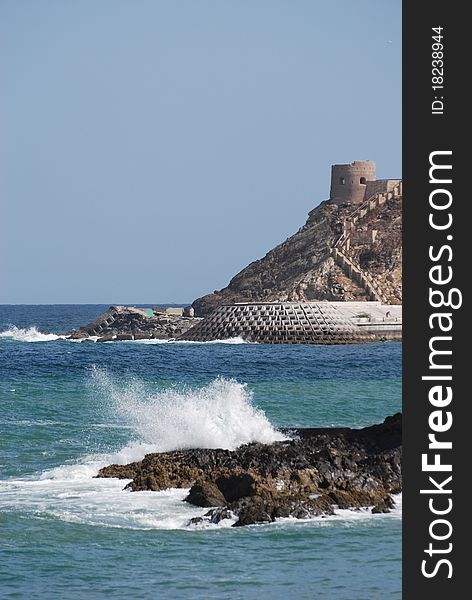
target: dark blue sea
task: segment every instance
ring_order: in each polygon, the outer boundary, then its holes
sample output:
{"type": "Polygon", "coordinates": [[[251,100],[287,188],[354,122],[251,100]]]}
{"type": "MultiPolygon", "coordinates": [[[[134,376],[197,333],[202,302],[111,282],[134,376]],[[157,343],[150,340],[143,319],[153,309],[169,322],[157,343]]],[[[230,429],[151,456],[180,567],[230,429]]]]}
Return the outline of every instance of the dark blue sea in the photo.
{"type": "Polygon", "coordinates": [[[393,513],[373,516],[369,511],[338,511],[337,516],[301,521],[285,519],[269,525],[232,528],[229,520],[204,528],[188,525],[189,519],[207,512],[182,502],[186,490],[134,493],[122,490],[127,481],[93,478],[101,466],[115,462],[125,463],[142,458],[146,452],[191,447],[234,447],[254,440],[269,441],[279,438],[278,426],[367,426],[401,410],[401,343],[385,343],[342,346],[277,346],[241,343],[238,339],[223,343],[156,343],[142,342],[78,343],[57,338],[64,331],[88,323],[109,306],[76,305],[4,306],[0,307],[0,594],[1,598],[53,599],[137,598],[150,599],[277,599],[381,600],[401,598],[401,497],[393,513]]]}

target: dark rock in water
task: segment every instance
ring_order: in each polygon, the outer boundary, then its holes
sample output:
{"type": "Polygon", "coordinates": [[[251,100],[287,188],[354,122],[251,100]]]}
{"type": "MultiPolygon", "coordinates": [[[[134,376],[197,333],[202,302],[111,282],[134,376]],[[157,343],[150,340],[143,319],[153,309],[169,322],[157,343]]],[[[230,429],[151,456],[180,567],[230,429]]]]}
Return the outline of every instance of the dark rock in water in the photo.
{"type": "Polygon", "coordinates": [[[100,470],[98,477],[112,477],[133,478],[126,487],[132,491],[174,488],[192,488],[185,500],[198,506],[211,506],[232,511],[238,518],[235,526],[268,522],[280,517],[303,518],[333,514],[334,507],[347,508],[374,507],[372,512],[388,512],[394,505],[391,495],[402,490],[401,454],[402,417],[400,413],[385,419],[384,423],[358,430],[346,428],[300,429],[285,430],[290,439],[269,444],[253,443],[242,446],[233,451],[221,449],[192,449],[146,455],[142,461],[128,465],[112,465],[100,470]]]}
{"type": "Polygon", "coordinates": [[[234,527],[256,524],[269,523],[273,521],[274,519],[268,511],[268,505],[259,498],[255,499],[239,509],[239,519],[234,525],[234,527]]]}
{"type": "Polygon", "coordinates": [[[81,339],[88,338],[89,334],[85,331],[81,329],[79,330],[70,332],[68,336],[68,339],[81,339]]]}
{"type": "Polygon", "coordinates": [[[213,508],[203,516],[209,519],[211,523],[216,524],[223,520],[233,518],[234,515],[232,511],[227,508],[213,508]]]}
{"type": "Polygon", "coordinates": [[[188,521],[187,525],[196,525],[204,523],[207,520],[202,517],[193,517],[188,521]]]}
{"type": "Polygon", "coordinates": [[[118,341],[126,341],[133,340],[133,335],[131,334],[117,334],[115,340],[118,341]]]}
{"type": "Polygon", "coordinates": [[[226,508],[216,507],[218,508],[213,508],[201,517],[194,517],[190,519],[188,523],[189,525],[212,524],[217,524],[223,520],[228,519],[234,519],[234,513],[230,510],[226,508]]]}
{"type": "Polygon", "coordinates": [[[325,515],[334,515],[334,509],[328,497],[324,495],[320,495],[319,497],[309,499],[309,500],[296,503],[292,511],[291,516],[298,518],[306,518],[325,515]]]}
{"type": "Polygon", "coordinates": [[[374,514],[379,513],[386,513],[390,512],[393,507],[394,509],[394,504],[393,499],[389,496],[385,496],[380,502],[373,507],[371,512],[374,514]]]}
{"type": "Polygon", "coordinates": [[[192,486],[188,495],[185,499],[185,501],[196,506],[203,507],[223,507],[226,503],[226,499],[216,485],[206,481],[202,483],[197,483],[192,486]]]}

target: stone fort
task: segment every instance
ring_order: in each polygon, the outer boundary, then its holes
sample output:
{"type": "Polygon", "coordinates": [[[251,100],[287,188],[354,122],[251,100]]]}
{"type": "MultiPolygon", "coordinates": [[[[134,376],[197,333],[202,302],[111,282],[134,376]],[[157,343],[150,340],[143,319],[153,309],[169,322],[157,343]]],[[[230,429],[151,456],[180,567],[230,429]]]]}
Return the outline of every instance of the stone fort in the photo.
{"type": "Polygon", "coordinates": [[[397,305],[395,291],[398,284],[397,259],[401,252],[401,240],[398,236],[401,228],[402,179],[376,179],[376,162],[369,160],[357,160],[351,163],[331,165],[330,199],[311,210],[306,226],[269,253],[262,259],[251,264],[237,276],[239,288],[232,290],[231,286],[212,295],[221,298],[206,316],[182,335],[179,339],[194,341],[209,341],[240,337],[246,341],[275,344],[346,344],[391,339],[400,340],[402,333],[401,303],[397,305]],[[319,286],[323,286],[325,272],[327,282],[333,281],[355,297],[366,298],[361,301],[329,301],[321,299],[308,299],[302,294],[312,280],[319,286]],[[251,290],[258,278],[263,280],[267,272],[272,276],[264,280],[272,284],[285,276],[286,288],[275,286],[252,295],[251,290]],[[320,213],[327,220],[332,219],[330,224],[316,227],[320,213]],[[293,287],[293,270],[300,279],[297,287],[293,287]],[[316,234],[324,244],[314,244],[316,234]],[[305,270],[300,273],[300,262],[305,270]],[[313,270],[314,258],[318,264],[313,270]]]}
{"type": "Polygon", "coordinates": [[[376,180],[376,165],[375,161],[369,160],[359,160],[348,164],[336,164],[331,166],[331,176],[330,201],[336,204],[359,204],[368,198],[378,193],[386,193],[391,192],[400,181],[399,179],[390,179],[376,180]]]}

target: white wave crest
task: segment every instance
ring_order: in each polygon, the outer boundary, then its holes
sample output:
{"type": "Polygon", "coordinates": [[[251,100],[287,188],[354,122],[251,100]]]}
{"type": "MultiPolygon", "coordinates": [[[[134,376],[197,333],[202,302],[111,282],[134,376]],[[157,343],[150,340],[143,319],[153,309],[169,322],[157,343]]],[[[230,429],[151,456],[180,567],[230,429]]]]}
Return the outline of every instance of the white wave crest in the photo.
{"type": "MultiPolygon", "coordinates": [[[[124,490],[126,480],[94,478],[100,468],[111,463],[126,463],[141,459],[146,452],[198,447],[217,448],[233,448],[252,441],[271,442],[285,437],[274,429],[264,414],[252,405],[252,396],[247,387],[233,380],[218,379],[198,389],[178,389],[152,390],[139,380],[118,381],[111,378],[106,371],[94,369],[92,379],[92,391],[99,402],[113,415],[119,426],[130,430],[134,440],[117,453],[85,456],[78,463],[61,465],[30,477],[0,481],[0,510],[19,510],[56,518],[64,521],[107,527],[138,529],[196,529],[188,524],[192,518],[203,516],[208,509],[195,507],[182,501],[189,491],[185,489],[134,493],[124,490]]],[[[212,529],[231,526],[235,519],[227,519],[216,525],[204,522],[199,527],[212,529]]]]}
{"type": "Polygon", "coordinates": [[[197,345],[226,344],[232,345],[247,344],[257,344],[257,342],[251,342],[239,337],[207,341],[196,341],[173,339],[153,339],[131,340],[124,340],[120,342],[114,341],[104,342],[110,344],[122,343],[125,344],[137,344],[160,345],[164,344],[181,345],[186,345],[190,344],[197,345]]]}
{"type": "Polygon", "coordinates": [[[10,338],[16,341],[27,342],[43,342],[56,340],[60,338],[58,335],[50,333],[44,333],[40,331],[34,326],[27,328],[19,328],[15,326],[11,326],[10,328],[0,333],[0,338],[10,338]]]}
{"type": "Polygon", "coordinates": [[[176,449],[201,448],[215,448],[234,449],[243,444],[254,442],[269,443],[286,438],[275,429],[262,411],[252,405],[252,392],[246,386],[235,381],[219,378],[207,385],[198,389],[184,388],[169,388],[162,390],[151,390],[138,380],[133,379],[121,385],[102,370],[94,369],[93,374],[94,391],[108,406],[115,416],[134,431],[134,440],[116,456],[118,462],[128,462],[139,459],[147,452],[169,451],[176,449]]]}
{"type": "Polygon", "coordinates": [[[227,344],[231,345],[248,344],[257,344],[257,342],[248,341],[239,336],[230,338],[223,339],[219,339],[208,341],[199,341],[181,340],[175,339],[177,340],[172,340],[172,343],[179,344],[202,344],[206,345],[213,344],[227,344]]]}

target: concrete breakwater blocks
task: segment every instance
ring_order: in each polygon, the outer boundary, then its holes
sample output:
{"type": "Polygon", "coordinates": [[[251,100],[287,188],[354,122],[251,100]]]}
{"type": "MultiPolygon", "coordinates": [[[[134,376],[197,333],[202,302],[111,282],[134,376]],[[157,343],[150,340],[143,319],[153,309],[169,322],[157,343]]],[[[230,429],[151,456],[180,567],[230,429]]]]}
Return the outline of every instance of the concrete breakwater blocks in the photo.
{"type": "MultiPolygon", "coordinates": [[[[345,316],[345,307],[340,307],[341,303],[346,305],[350,303],[310,302],[296,303],[286,302],[274,303],[239,303],[231,305],[221,305],[209,316],[195,325],[178,339],[192,341],[208,341],[221,340],[239,337],[247,341],[275,344],[344,344],[374,341],[380,339],[371,331],[367,331],[361,327],[349,316],[345,316]]],[[[379,314],[383,314],[383,307],[379,302],[356,303],[355,311],[362,314],[358,306],[362,303],[362,311],[368,315],[370,305],[375,306],[379,314]]]]}
{"type": "Polygon", "coordinates": [[[193,311],[191,307],[183,308],[172,307],[164,308],[158,307],[146,308],[127,306],[112,306],[90,323],[77,330],[73,330],[64,334],[67,339],[75,339],[93,341],[94,337],[100,342],[156,339],[161,340],[174,339],[192,327],[196,321],[193,317],[193,311]]]}

